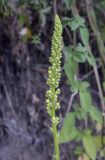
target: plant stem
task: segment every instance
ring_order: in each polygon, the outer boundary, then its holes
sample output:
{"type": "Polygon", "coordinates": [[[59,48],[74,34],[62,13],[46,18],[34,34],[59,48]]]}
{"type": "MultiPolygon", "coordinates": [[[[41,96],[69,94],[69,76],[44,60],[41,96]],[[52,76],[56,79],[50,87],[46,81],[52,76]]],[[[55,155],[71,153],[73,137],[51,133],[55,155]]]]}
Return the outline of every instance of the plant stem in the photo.
{"type": "Polygon", "coordinates": [[[53,131],[54,142],[55,154],[55,158],[56,160],[60,160],[60,156],[59,147],[58,137],[57,128],[55,123],[52,123],[52,127],[53,131]]]}
{"type": "Polygon", "coordinates": [[[56,3],[57,5],[57,0],[54,0],[54,15],[58,14],[57,13],[57,8],[56,3]]]}
{"type": "MultiPolygon", "coordinates": [[[[53,102],[52,105],[53,105],[52,108],[52,129],[53,133],[54,145],[54,158],[55,156],[54,160],[60,160],[60,154],[59,147],[58,134],[57,129],[57,125],[53,119],[54,116],[55,118],[55,107],[54,103],[55,105],[55,100],[53,96],[52,101],[53,102]]],[[[55,93],[55,88],[54,91],[55,93]]]]}

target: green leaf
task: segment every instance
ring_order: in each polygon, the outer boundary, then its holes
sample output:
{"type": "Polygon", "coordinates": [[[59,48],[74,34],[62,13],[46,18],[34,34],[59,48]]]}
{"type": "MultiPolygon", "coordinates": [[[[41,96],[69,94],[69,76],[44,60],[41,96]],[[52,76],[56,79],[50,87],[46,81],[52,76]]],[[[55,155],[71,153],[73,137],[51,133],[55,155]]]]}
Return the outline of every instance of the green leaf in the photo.
{"type": "Polygon", "coordinates": [[[75,46],[75,49],[76,51],[85,53],[89,51],[88,50],[86,46],[85,48],[80,42],[76,48],[75,46]]]}
{"type": "Polygon", "coordinates": [[[83,145],[85,149],[85,150],[88,155],[92,160],[96,160],[97,149],[96,146],[94,139],[94,137],[90,135],[85,134],[83,137],[83,145]]]}
{"type": "Polygon", "coordinates": [[[64,2],[66,6],[66,7],[68,10],[71,9],[74,4],[75,4],[76,0],[64,0],[64,2]]]}
{"type": "Polygon", "coordinates": [[[76,117],[80,120],[85,119],[87,115],[87,111],[86,113],[85,111],[81,106],[80,108],[76,108],[76,112],[75,110],[76,114],[76,117]]]}
{"type": "Polygon", "coordinates": [[[73,54],[73,56],[74,60],[80,63],[82,63],[86,61],[87,56],[86,55],[88,52],[87,48],[83,46],[79,43],[77,47],[76,46],[73,54]]]}
{"type": "Polygon", "coordinates": [[[78,91],[80,87],[81,82],[79,80],[73,79],[75,80],[71,81],[71,91],[74,92],[78,92],[78,91]]]}
{"type": "Polygon", "coordinates": [[[76,155],[80,155],[84,153],[83,147],[79,146],[77,146],[74,152],[76,155]]]}
{"type": "Polygon", "coordinates": [[[92,55],[88,55],[87,53],[87,60],[90,65],[93,66],[96,64],[95,59],[92,55]]]}
{"type": "Polygon", "coordinates": [[[76,16],[75,18],[71,20],[70,26],[72,31],[74,31],[81,27],[84,27],[85,19],[79,16],[76,16]]]}
{"type": "Polygon", "coordinates": [[[67,76],[69,81],[72,82],[70,81],[74,81],[75,76],[77,68],[77,62],[73,60],[73,48],[69,47],[64,47],[64,51],[65,51],[67,58],[66,56],[66,61],[64,65],[64,70],[66,74],[66,76],[67,76]]]}
{"type": "Polygon", "coordinates": [[[70,26],[71,20],[69,17],[63,17],[62,19],[62,23],[64,29],[66,26],[70,26]]]}
{"type": "Polygon", "coordinates": [[[70,26],[72,31],[74,31],[78,29],[80,24],[78,22],[78,20],[77,22],[74,18],[71,22],[70,26]]]}
{"type": "Polygon", "coordinates": [[[77,16],[78,21],[81,27],[84,27],[85,19],[83,17],[77,16]]]}
{"type": "Polygon", "coordinates": [[[73,57],[73,59],[77,62],[82,63],[86,61],[86,55],[82,52],[74,52],[73,57]]]}
{"type": "Polygon", "coordinates": [[[73,49],[70,47],[64,47],[64,52],[65,52],[67,56],[67,60],[66,61],[70,58],[71,58],[73,53],[73,49]]]}
{"type": "Polygon", "coordinates": [[[102,114],[100,110],[99,112],[99,109],[94,106],[91,106],[90,110],[89,108],[89,113],[92,119],[95,120],[95,121],[100,123],[101,125],[103,120],[102,119],[102,114]]]}
{"type": "Polygon", "coordinates": [[[67,76],[70,82],[73,81],[74,81],[77,68],[77,62],[76,62],[71,58],[67,59],[69,60],[64,64],[64,69],[67,76]]]}
{"type": "Polygon", "coordinates": [[[59,143],[65,143],[70,141],[74,139],[75,139],[75,138],[78,133],[77,129],[75,127],[75,114],[74,113],[70,113],[65,117],[64,122],[62,128],[62,129],[59,134],[59,143]]]}
{"type": "Polygon", "coordinates": [[[84,110],[88,112],[88,110],[90,110],[91,105],[92,107],[92,101],[91,96],[88,90],[84,89],[86,90],[80,90],[79,94],[80,96],[80,100],[81,106],[84,110]]]}
{"type": "Polygon", "coordinates": [[[89,83],[84,81],[82,82],[79,80],[75,80],[74,78],[74,82],[73,80],[71,86],[72,84],[72,88],[71,88],[73,92],[83,91],[84,93],[85,90],[88,91],[87,88],[89,87],[89,83]]]}
{"type": "Polygon", "coordinates": [[[85,89],[87,89],[90,85],[88,82],[84,81],[82,83],[82,87],[85,89]]]}
{"type": "Polygon", "coordinates": [[[94,137],[94,141],[96,145],[97,150],[100,150],[103,145],[105,145],[105,136],[103,136],[103,143],[102,140],[102,136],[94,136],[93,139],[94,137]]]}
{"type": "Polygon", "coordinates": [[[89,32],[86,26],[84,27],[80,27],[80,32],[82,41],[84,45],[88,47],[89,43],[89,32]]]}

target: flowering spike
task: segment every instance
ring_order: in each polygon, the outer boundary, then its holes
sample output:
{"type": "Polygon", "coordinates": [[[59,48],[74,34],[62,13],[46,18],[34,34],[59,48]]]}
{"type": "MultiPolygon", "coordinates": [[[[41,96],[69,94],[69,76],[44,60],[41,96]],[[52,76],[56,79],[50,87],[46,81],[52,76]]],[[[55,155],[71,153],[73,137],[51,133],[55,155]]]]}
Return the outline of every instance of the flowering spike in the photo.
{"type": "Polygon", "coordinates": [[[55,154],[56,160],[60,160],[59,148],[58,135],[57,130],[57,126],[59,122],[59,117],[57,117],[55,112],[60,108],[60,107],[59,103],[57,99],[60,92],[59,85],[60,78],[61,76],[60,72],[61,58],[62,54],[61,51],[62,47],[61,43],[62,35],[62,27],[61,22],[58,15],[56,15],[55,18],[54,31],[52,39],[51,54],[50,60],[51,66],[49,68],[48,73],[48,77],[47,84],[49,85],[49,89],[46,93],[46,97],[47,111],[50,117],[51,117],[52,125],[52,130],[54,138],[55,154]]]}
{"type": "MultiPolygon", "coordinates": [[[[50,60],[49,60],[51,64],[51,66],[49,68],[48,73],[48,77],[47,84],[48,84],[50,89],[46,92],[47,101],[46,99],[47,107],[47,111],[50,116],[54,118],[53,119],[55,118],[56,121],[57,117],[55,117],[54,110],[60,109],[59,108],[59,102],[57,102],[57,98],[59,93],[60,93],[60,89],[58,89],[59,85],[59,81],[61,76],[60,72],[61,58],[62,54],[61,51],[62,47],[61,43],[62,35],[62,27],[61,22],[58,15],[55,16],[54,31],[52,39],[51,54],[50,60]]],[[[58,123],[58,120],[57,121],[58,123]]]]}

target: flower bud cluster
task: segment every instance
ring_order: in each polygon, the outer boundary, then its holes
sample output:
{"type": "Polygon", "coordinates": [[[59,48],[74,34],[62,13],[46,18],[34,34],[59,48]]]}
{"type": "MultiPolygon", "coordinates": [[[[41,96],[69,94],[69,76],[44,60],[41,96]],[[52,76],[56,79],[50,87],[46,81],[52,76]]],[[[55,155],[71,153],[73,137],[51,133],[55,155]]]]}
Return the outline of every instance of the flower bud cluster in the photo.
{"type": "Polygon", "coordinates": [[[60,94],[60,89],[57,87],[59,87],[59,83],[61,75],[60,73],[61,59],[62,55],[61,51],[62,47],[61,43],[62,37],[62,27],[61,22],[58,15],[56,15],[55,18],[54,31],[52,39],[51,54],[50,60],[49,60],[51,64],[51,66],[49,68],[48,73],[48,77],[47,84],[49,85],[49,89],[46,93],[47,101],[46,99],[47,109],[48,114],[52,117],[52,123],[56,123],[56,125],[58,124],[59,120],[59,118],[55,116],[55,111],[59,109],[60,107],[60,105],[57,99],[58,97],[59,92],[60,94]]]}

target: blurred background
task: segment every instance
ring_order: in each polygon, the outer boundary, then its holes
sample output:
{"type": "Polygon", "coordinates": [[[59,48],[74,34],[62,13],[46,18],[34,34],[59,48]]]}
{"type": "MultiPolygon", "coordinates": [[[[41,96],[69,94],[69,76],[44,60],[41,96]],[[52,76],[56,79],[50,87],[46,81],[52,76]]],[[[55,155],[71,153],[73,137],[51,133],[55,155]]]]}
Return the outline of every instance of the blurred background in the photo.
{"type": "Polygon", "coordinates": [[[62,77],[60,83],[61,92],[59,98],[61,108],[57,113],[60,118],[60,122],[58,129],[60,132],[64,121],[64,117],[70,112],[74,117],[75,112],[75,125],[73,119],[68,118],[66,123],[67,127],[66,133],[61,132],[61,143],[60,148],[61,156],[61,160],[85,160],[94,159],[103,160],[105,157],[105,144],[104,142],[105,138],[104,134],[105,134],[104,116],[105,107],[104,103],[105,87],[105,46],[104,48],[105,40],[105,0],[57,0],[57,2],[53,0],[0,0],[0,160],[52,160],[54,150],[53,145],[53,137],[50,131],[51,121],[46,111],[45,94],[48,87],[46,83],[47,79],[47,72],[50,64],[49,59],[51,47],[51,42],[54,26],[54,15],[56,11],[60,17],[63,25],[62,54],[63,52],[61,71],[62,77]],[[87,100],[87,107],[91,103],[95,106],[91,112],[82,110],[79,106],[86,102],[87,100]],[[77,94],[79,86],[84,86],[89,88],[85,90],[86,96],[82,98],[77,94]],[[78,88],[73,87],[77,85],[73,83],[73,78],[78,80],[78,88]],[[81,138],[83,134],[90,135],[85,140],[81,138]],[[73,52],[74,55],[73,62],[70,58],[73,52]],[[91,51],[87,52],[88,45],[91,51]],[[78,131],[78,135],[76,130],[71,129],[75,127],[78,131]],[[69,63],[67,58],[71,60],[69,63]],[[90,119],[88,113],[89,113],[91,118],[90,119]],[[82,81],[86,81],[83,84],[82,81]],[[84,99],[85,102],[81,101],[84,99]]]}

